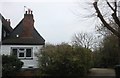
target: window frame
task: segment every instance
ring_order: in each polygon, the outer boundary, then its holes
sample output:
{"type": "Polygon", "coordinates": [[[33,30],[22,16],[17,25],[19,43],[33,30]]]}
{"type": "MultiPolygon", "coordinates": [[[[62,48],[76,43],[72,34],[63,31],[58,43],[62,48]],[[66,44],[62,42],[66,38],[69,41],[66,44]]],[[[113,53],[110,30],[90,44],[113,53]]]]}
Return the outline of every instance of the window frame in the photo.
{"type": "Polygon", "coordinates": [[[33,57],[33,53],[31,48],[27,48],[26,50],[25,57],[29,58],[33,57]],[[31,57],[27,56],[27,49],[29,49],[31,53],[30,55],[32,56],[29,56],[31,57]]]}
{"type": "Polygon", "coordinates": [[[25,57],[25,53],[26,55],[25,50],[26,49],[22,48],[18,48],[17,51],[17,57],[21,59],[24,59],[25,57]],[[18,56],[21,54],[19,53],[24,53],[24,56],[22,57],[18,56]],[[20,50],[20,49],[24,49],[24,50],[20,50]]]}
{"type": "Polygon", "coordinates": [[[11,47],[11,54],[13,54],[13,49],[17,49],[17,55],[16,55],[19,59],[24,60],[30,60],[31,59],[32,61],[33,57],[33,47],[11,47]],[[27,53],[27,49],[31,49],[31,57],[26,57],[27,53]],[[19,57],[20,53],[24,53],[24,57],[19,57]],[[23,51],[19,49],[25,49],[23,51]]]}

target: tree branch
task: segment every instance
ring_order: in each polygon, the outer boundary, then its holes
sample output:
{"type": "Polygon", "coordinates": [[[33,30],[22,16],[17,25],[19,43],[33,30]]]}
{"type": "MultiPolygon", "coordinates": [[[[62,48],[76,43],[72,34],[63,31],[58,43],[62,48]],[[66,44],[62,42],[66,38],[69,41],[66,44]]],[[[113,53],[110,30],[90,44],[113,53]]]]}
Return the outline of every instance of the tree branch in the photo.
{"type": "Polygon", "coordinates": [[[113,11],[114,13],[113,12],[112,16],[117,25],[120,27],[120,22],[118,17],[117,16],[117,4],[116,0],[114,2],[114,6],[115,8],[112,7],[108,1],[109,0],[106,0],[106,1],[108,5],[113,11]]]}
{"type": "Polygon", "coordinates": [[[115,8],[115,12],[117,12],[117,4],[116,0],[115,0],[114,4],[115,8]]]}
{"type": "Polygon", "coordinates": [[[106,28],[107,28],[118,37],[120,38],[120,33],[113,28],[106,22],[101,13],[97,5],[97,2],[94,2],[93,5],[96,11],[96,13],[97,13],[99,18],[102,22],[106,28]]]}
{"type": "Polygon", "coordinates": [[[106,0],[106,1],[108,5],[113,11],[114,13],[115,10],[110,4],[108,1],[109,0],[106,0]]]}
{"type": "Polygon", "coordinates": [[[117,16],[117,4],[116,0],[115,0],[114,4],[115,8],[115,10],[113,14],[112,15],[113,18],[117,25],[120,27],[120,22],[118,17],[117,16]]]}
{"type": "Polygon", "coordinates": [[[112,16],[116,24],[120,27],[120,23],[119,18],[118,18],[116,13],[113,13],[112,16]]]}

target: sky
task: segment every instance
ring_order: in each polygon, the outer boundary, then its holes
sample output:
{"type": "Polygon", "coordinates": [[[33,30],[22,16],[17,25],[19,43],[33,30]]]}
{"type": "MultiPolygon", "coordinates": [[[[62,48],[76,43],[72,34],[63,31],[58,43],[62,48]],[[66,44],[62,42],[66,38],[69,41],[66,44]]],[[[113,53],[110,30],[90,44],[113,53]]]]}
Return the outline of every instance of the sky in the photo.
{"type": "Polygon", "coordinates": [[[11,25],[13,28],[21,21],[24,16],[25,10],[24,6],[31,9],[33,11],[34,19],[35,21],[34,26],[37,30],[43,37],[46,41],[47,42],[55,44],[63,42],[71,42],[72,37],[75,33],[84,32],[89,32],[94,34],[95,32],[95,19],[91,17],[86,17],[86,15],[88,15],[92,13],[91,7],[87,7],[87,6],[89,2],[82,0],[28,0],[30,1],[26,0],[1,0],[0,3],[0,12],[6,19],[10,19],[11,21],[11,25]],[[88,8],[87,10],[84,8],[88,8]]]}

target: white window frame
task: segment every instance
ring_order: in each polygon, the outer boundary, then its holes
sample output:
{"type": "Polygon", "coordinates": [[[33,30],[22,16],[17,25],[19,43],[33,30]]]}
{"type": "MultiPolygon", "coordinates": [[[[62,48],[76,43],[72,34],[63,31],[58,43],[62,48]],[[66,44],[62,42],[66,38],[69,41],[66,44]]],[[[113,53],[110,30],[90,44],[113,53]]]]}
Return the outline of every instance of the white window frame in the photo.
{"type": "Polygon", "coordinates": [[[17,57],[20,59],[33,59],[33,47],[12,47],[11,49],[11,53],[13,49],[17,49],[17,57]],[[31,49],[31,57],[26,57],[26,53],[28,53],[26,51],[28,50],[26,49],[31,49]],[[24,57],[19,57],[20,53],[24,53],[24,57]],[[25,49],[23,51],[19,49],[25,49]]]}
{"type": "Polygon", "coordinates": [[[23,58],[27,58],[25,57],[26,53],[26,49],[24,48],[23,47],[24,50],[23,51],[19,50],[22,48],[20,48],[18,49],[17,50],[17,57],[21,59],[23,58]],[[24,53],[24,57],[20,57],[20,53],[24,53]]]}

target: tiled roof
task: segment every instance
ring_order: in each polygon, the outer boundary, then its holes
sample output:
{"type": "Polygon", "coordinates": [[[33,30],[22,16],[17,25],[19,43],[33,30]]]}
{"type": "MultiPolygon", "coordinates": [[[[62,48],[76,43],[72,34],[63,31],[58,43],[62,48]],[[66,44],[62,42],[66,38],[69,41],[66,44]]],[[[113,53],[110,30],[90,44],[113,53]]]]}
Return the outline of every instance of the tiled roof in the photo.
{"type": "Polygon", "coordinates": [[[38,39],[34,38],[9,38],[11,39],[7,39],[3,40],[2,44],[3,42],[3,45],[44,45],[45,43],[43,42],[45,42],[42,38],[38,39]]]}
{"type": "Polygon", "coordinates": [[[25,18],[23,18],[18,25],[14,28],[9,37],[3,40],[2,43],[4,45],[44,45],[45,44],[45,40],[44,39],[37,31],[33,26],[33,31],[30,32],[32,32],[32,36],[30,37],[24,36],[23,38],[22,34],[24,30],[23,27],[23,19],[25,18]]]}

